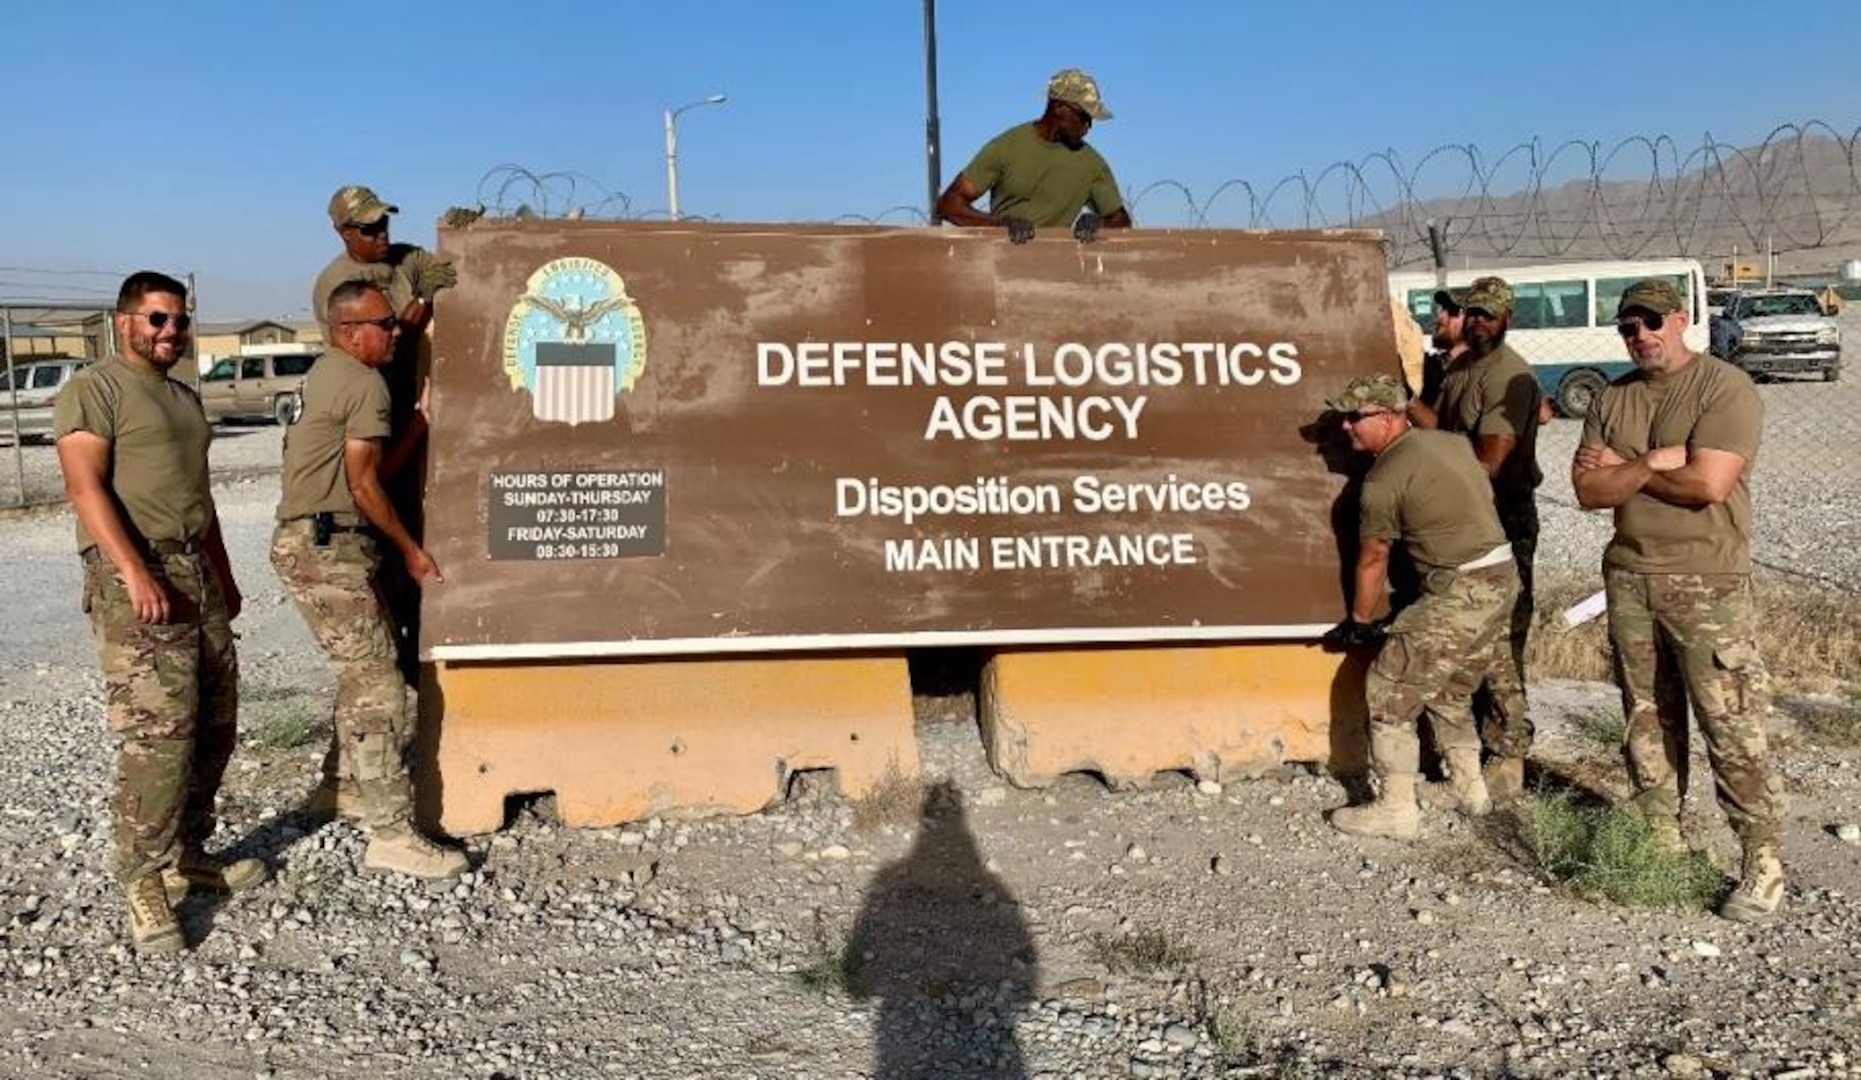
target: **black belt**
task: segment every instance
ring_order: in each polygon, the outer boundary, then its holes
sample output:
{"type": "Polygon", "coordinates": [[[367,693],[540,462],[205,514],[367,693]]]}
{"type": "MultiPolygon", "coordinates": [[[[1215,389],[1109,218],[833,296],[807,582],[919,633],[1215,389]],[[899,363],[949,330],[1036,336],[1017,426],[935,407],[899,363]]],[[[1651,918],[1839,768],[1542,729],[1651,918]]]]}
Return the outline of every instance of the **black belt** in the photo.
{"type": "Polygon", "coordinates": [[[204,550],[201,541],[193,539],[187,540],[151,540],[145,542],[146,550],[158,555],[178,555],[189,556],[199,554],[204,550]]]}
{"type": "Polygon", "coordinates": [[[376,530],[365,521],[358,521],[344,513],[341,521],[335,512],[318,512],[308,515],[286,519],[281,524],[294,526],[309,525],[314,535],[315,546],[326,547],[333,535],[347,534],[377,535],[376,530]]]}

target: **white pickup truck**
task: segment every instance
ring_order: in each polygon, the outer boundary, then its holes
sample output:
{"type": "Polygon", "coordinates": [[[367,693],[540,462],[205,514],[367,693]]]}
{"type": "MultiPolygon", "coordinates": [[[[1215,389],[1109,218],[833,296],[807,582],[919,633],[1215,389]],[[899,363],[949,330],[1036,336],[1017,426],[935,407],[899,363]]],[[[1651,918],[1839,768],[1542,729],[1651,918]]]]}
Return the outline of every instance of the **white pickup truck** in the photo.
{"type": "Polygon", "coordinates": [[[1817,295],[1807,289],[1740,290],[1727,297],[1723,316],[1713,318],[1712,335],[1714,352],[1755,377],[1779,374],[1811,374],[1831,383],[1839,379],[1841,370],[1841,336],[1838,322],[1826,314],[1817,295]]]}

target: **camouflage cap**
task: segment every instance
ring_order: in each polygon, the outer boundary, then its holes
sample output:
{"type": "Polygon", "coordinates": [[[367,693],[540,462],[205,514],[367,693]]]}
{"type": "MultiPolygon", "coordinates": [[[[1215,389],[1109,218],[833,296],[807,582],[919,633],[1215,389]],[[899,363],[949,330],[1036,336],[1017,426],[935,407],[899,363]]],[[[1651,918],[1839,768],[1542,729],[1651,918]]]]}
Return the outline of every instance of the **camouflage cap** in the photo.
{"type": "Polygon", "coordinates": [[[1328,407],[1340,413],[1355,413],[1368,406],[1378,406],[1393,411],[1403,411],[1410,401],[1407,390],[1399,379],[1391,374],[1374,374],[1357,377],[1349,382],[1342,393],[1326,402],[1328,407]]]}
{"type": "Polygon", "coordinates": [[[358,185],[346,185],[336,190],[330,199],[328,209],[331,220],[336,226],[371,224],[390,214],[399,213],[398,207],[385,202],[369,187],[358,185]]]}
{"type": "Polygon", "coordinates": [[[1461,308],[1476,308],[1508,321],[1514,309],[1514,295],[1512,287],[1503,279],[1493,276],[1476,278],[1457,299],[1461,308]]]}
{"type": "Polygon", "coordinates": [[[1672,282],[1661,278],[1651,278],[1637,282],[1624,291],[1618,304],[1615,317],[1619,318],[1632,308],[1638,308],[1657,314],[1665,314],[1682,310],[1686,307],[1684,297],[1672,282]]]}
{"type": "Polygon", "coordinates": [[[1092,76],[1080,69],[1068,68],[1055,73],[1049,81],[1047,95],[1050,100],[1062,101],[1078,106],[1093,120],[1100,121],[1112,119],[1112,112],[1103,104],[1098,85],[1092,76]]]}

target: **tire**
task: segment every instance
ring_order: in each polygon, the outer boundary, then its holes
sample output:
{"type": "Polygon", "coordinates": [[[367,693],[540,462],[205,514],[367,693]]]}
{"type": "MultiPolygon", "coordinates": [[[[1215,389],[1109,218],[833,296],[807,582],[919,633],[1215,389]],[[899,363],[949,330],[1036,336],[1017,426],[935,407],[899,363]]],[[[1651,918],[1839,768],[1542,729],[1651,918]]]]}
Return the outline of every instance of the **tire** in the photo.
{"type": "Polygon", "coordinates": [[[273,401],[272,418],[281,426],[288,426],[295,423],[301,417],[302,407],[301,396],[296,392],[278,395],[273,401]]]}
{"type": "Polygon", "coordinates": [[[1608,386],[1608,382],[1601,373],[1593,369],[1580,369],[1566,375],[1559,383],[1556,395],[1556,401],[1559,412],[1566,417],[1579,419],[1586,416],[1591,404],[1597,395],[1608,386]]]}

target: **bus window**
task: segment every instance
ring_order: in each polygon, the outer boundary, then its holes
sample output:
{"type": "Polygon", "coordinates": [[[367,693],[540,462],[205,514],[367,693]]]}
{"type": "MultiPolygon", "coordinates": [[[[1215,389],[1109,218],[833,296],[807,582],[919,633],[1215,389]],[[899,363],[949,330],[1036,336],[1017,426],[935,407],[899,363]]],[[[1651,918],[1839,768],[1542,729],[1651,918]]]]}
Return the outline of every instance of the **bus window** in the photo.
{"type": "Polygon", "coordinates": [[[1561,329],[1587,326],[1586,315],[1589,307],[1587,282],[1580,280],[1555,281],[1515,284],[1515,308],[1511,327],[1517,329],[1561,329]]]}
{"type": "Polygon", "coordinates": [[[1407,295],[1407,306],[1412,317],[1426,329],[1432,326],[1434,307],[1433,295],[1436,290],[1432,288],[1411,289],[1407,295]]]}
{"type": "MultiPolygon", "coordinates": [[[[1596,326],[1605,326],[1615,322],[1617,306],[1623,293],[1632,285],[1648,278],[1606,278],[1596,280],[1595,307],[1596,326]]],[[[1686,303],[1686,310],[1690,314],[1694,307],[1692,299],[1693,292],[1689,274],[1664,274],[1654,276],[1668,281],[1675,286],[1686,303]]]]}

